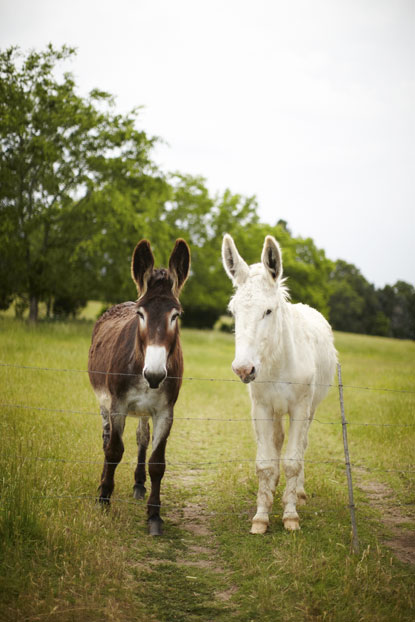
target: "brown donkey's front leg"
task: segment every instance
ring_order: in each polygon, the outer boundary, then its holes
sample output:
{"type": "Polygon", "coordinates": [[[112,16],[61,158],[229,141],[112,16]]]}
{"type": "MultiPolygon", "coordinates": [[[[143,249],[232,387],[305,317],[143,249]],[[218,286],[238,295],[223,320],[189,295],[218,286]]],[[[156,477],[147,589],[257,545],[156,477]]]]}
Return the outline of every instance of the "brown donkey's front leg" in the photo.
{"type": "Polygon", "coordinates": [[[124,445],[122,439],[125,423],[125,416],[115,415],[110,416],[110,432],[108,442],[104,437],[104,452],[105,458],[100,487],[100,492],[99,503],[108,505],[110,502],[110,498],[114,488],[114,475],[116,468],[121,460],[124,452],[124,445]]]}
{"type": "Polygon", "coordinates": [[[135,472],[135,483],[133,489],[133,494],[135,499],[140,500],[144,499],[146,491],[145,485],[146,477],[145,467],[146,453],[148,446],[150,433],[148,419],[146,418],[140,418],[138,425],[136,434],[138,449],[138,460],[135,472]]]}
{"type": "Polygon", "coordinates": [[[155,536],[162,535],[162,527],[163,521],[160,516],[160,508],[161,504],[160,497],[160,489],[161,481],[165,471],[165,450],[167,442],[167,438],[159,442],[159,443],[153,452],[149,460],[149,473],[151,480],[151,491],[147,506],[148,516],[148,522],[149,534],[155,536]]]}

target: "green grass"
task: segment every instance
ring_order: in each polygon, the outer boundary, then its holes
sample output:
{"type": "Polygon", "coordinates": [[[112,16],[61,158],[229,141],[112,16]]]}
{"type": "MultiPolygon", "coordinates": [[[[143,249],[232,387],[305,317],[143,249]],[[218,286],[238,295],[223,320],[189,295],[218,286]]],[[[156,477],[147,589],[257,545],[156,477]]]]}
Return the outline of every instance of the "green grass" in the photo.
{"type": "MultiPolygon", "coordinates": [[[[243,383],[185,379],[175,413],[175,421],[167,448],[168,465],[162,487],[165,537],[153,540],[146,534],[145,505],[132,502],[133,463],[136,458],[135,420],[127,420],[124,458],[116,473],[115,499],[108,514],[101,512],[94,502],[102,464],[101,425],[96,402],[85,372],[0,367],[1,406],[0,620],[100,621],[105,620],[203,621],[216,620],[313,620],[354,621],[413,620],[415,613],[414,566],[401,564],[383,542],[388,535],[379,513],[356,486],[357,517],[361,551],[357,557],[350,553],[351,535],[338,397],[335,386],[321,405],[310,434],[305,481],[310,503],[300,510],[301,531],[292,535],[283,531],[281,520],[282,480],[274,504],[269,533],[263,537],[248,536],[256,498],[255,451],[247,390],[243,383]],[[16,403],[30,408],[15,408],[16,403]]],[[[415,343],[337,333],[336,342],[342,366],[349,443],[355,484],[364,479],[388,484],[410,520],[402,529],[414,528],[414,427],[357,425],[362,423],[415,424],[414,394],[366,389],[392,388],[413,391],[415,375],[415,343]]],[[[88,320],[64,323],[41,323],[35,327],[7,318],[0,318],[0,362],[18,365],[85,371],[92,325],[88,320]]],[[[234,350],[232,334],[184,330],[185,377],[234,379],[230,367],[234,350]]]]}
{"type": "MultiPolygon", "coordinates": [[[[91,320],[95,321],[98,317],[108,305],[99,301],[89,301],[86,306],[81,309],[77,315],[77,320],[91,320]]],[[[14,318],[16,315],[16,304],[14,301],[7,310],[1,312],[1,317],[6,318],[14,318]]],[[[46,319],[47,313],[46,303],[39,303],[38,316],[39,320],[43,320],[46,319]]],[[[29,310],[27,306],[23,311],[21,318],[28,319],[29,314],[29,310]]]]}

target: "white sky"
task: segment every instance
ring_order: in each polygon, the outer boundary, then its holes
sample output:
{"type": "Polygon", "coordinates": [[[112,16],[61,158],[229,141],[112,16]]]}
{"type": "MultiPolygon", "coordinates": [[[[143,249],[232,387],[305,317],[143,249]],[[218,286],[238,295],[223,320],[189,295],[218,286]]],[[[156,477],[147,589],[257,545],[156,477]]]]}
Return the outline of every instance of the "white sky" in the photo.
{"type": "Polygon", "coordinates": [[[158,148],[155,157],[165,170],[203,175],[212,193],[229,187],[233,193],[258,196],[260,220],[273,224],[284,218],[294,234],[312,238],[330,259],[342,258],[356,265],[368,280],[378,287],[402,279],[415,285],[415,0],[169,0],[0,0],[0,47],[44,48],[49,41],[58,46],[65,43],[78,48],[78,56],[69,67],[83,95],[96,86],[115,94],[120,113],[142,104],[141,126],[148,134],[160,136],[169,144],[158,148]]]}

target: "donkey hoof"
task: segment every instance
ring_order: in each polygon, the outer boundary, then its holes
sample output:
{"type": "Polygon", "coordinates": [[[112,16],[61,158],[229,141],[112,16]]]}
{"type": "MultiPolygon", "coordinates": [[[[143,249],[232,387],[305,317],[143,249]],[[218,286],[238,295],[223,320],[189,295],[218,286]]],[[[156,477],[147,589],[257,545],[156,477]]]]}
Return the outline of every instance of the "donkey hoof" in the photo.
{"type": "Polygon", "coordinates": [[[133,495],[134,499],[138,500],[142,500],[145,498],[146,488],[141,484],[135,484],[133,488],[133,495]]]}
{"type": "Polygon", "coordinates": [[[250,532],[252,534],[265,534],[268,528],[268,523],[263,521],[257,520],[253,520],[250,532]]]}
{"type": "Polygon", "coordinates": [[[300,529],[299,520],[298,518],[287,518],[283,520],[284,528],[289,531],[295,531],[300,529]]]}
{"type": "Polygon", "coordinates": [[[148,527],[149,535],[154,536],[161,536],[163,531],[162,524],[163,526],[163,520],[159,517],[154,517],[149,519],[148,520],[148,527]]]}
{"type": "Polygon", "coordinates": [[[110,506],[110,498],[108,497],[101,497],[103,496],[99,497],[98,502],[102,510],[108,510],[110,506]]]}

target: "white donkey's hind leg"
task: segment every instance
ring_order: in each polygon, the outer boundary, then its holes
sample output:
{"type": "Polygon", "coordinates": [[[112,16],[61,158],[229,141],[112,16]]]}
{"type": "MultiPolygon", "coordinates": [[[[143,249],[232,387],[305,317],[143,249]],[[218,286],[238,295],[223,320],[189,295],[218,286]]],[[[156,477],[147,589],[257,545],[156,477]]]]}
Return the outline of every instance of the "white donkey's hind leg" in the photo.
{"type": "Polygon", "coordinates": [[[307,496],[304,485],[305,481],[304,466],[304,461],[302,461],[301,466],[300,472],[297,478],[296,488],[297,502],[297,506],[301,506],[305,505],[307,500],[307,496]]]}
{"type": "Polygon", "coordinates": [[[273,502],[275,490],[279,479],[279,461],[281,448],[284,437],[280,419],[274,428],[274,421],[272,413],[269,410],[253,406],[252,415],[257,441],[256,470],[258,478],[257,511],[252,521],[251,534],[262,534],[266,532],[269,524],[269,515],[273,502]]]}
{"type": "Polygon", "coordinates": [[[297,496],[297,504],[300,506],[305,505],[307,500],[307,495],[305,489],[304,457],[306,452],[308,441],[308,431],[311,424],[312,416],[308,421],[304,422],[305,426],[303,437],[303,460],[301,461],[301,465],[300,472],[297,478],[296,490],[297,496]]]}
{"type": "Polygon", "coordinates": [[[304,459],[308,443],[308,435],[309,429],[313,420],[315,410],[313,410],[309,418],[305,423],[305,430],[303,436],[303,459],[301,463],[301,469],[299,474],[297,478],[297,484],[296,488],[297,496],[297,504],[300,506],[306,504],[307,499],[307,495],[305,489],[304,459]]]}

